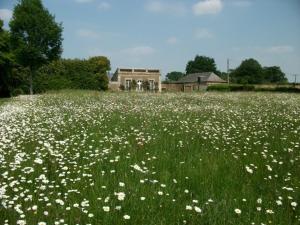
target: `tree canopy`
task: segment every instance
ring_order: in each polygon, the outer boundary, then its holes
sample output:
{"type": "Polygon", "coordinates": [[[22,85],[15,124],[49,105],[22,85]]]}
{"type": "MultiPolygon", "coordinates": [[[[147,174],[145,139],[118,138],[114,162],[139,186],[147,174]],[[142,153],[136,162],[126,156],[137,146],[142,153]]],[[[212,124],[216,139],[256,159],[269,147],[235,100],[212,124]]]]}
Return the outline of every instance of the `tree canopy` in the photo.
{"type": "Polygon", "coordinates": [[[172,72],[171,72],[166,75],[166,79],[169,81],[177,81],[185,75],[185,74],[181,72],[174,71],[172,72]]]}
{"type": "Polygon", "coordinates": [[[189,61],[186,66],[186,74],[198,73],[205,72],[213,72],[217,74],[221,73],[217,70],[216,64],[214,59],[206,56],[202,56],[196,55],[196,56],[194,59],[194,60],[189,61]]]}
{"type": "Polygon", "coordinates": [[[11,50],[9,42],[10,37],[8,32],[3,29],[3,22],[0,18],[0,97],[8,97],[10,94],[10,85],[9,85],[11,73],[14,62],[13,55],[11,52],[11,50]]]}
{"type": "MultiPolygon", "coordinates": [[[[41,0],[22,0],[15,6],[12,19],[9,24],[11,32],[11,39],[12,47],[18,63],[24,67],[28,67],[31,71],[29,79],[32,81],[32,72],[36,71],[39,67],[52,61],[60,58],[62,51],[62,25],[56,23],[54,18],[42,4],[41,0]]],[[[32,82],[30,82],[30,91],[32,94],[32,82]]]]}
{"type": "Polygon", "coordinates": [[[284,83],[288,81],[286,77],[285,73],[283,73],[280,67],[276,66],[272,66],[270,67],[265,67],[263,68],[264,72],[264,82],[268,83],[284,83]]]}
{"type": "Polygon", "coordinates": [[[231,74],[231,80],[232,80],[237,83],[246,84],[258,84],[262,83],[264,79],[263,76],[263,69],[259,62],[256,60],[251,58],[243,61],[242,62],[240,66],[234,70],[231,74]]]}
{"type": "Polygon", "coordinates": [[[252,58],[242,61],[241,65],[234,70],[231,74],[230,76],[232,81],[236,83],[245,84],[252,84],[273,83],[278,83],[287,82],[287,79],[285,75],[281,70],[280,67],[275,66],[269,67],[265,67],[263,68],[260,63],[256,60],[252,58]]]}

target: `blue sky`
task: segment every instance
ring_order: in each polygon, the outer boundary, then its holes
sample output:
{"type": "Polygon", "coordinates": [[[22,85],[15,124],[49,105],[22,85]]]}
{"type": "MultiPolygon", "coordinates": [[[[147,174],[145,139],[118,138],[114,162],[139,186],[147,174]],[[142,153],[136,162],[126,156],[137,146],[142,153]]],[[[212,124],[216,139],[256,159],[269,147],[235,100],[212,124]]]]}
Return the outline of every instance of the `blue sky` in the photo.
{"type": "MultiPolygon", "coordinates": [[[[62,22],[64,27],[63,58],[85,58],[90,56],[101,55],[109,56],[114,71],[117,67],[152,67],[161,69],[163,74],[172,71],[184,71],[187,61],[194,58],[196,54],[209,56],[214,58],[220,71],[226,71],[226,59],[229,58],[231,68],[238,66],[243,59],[252,57],[256,59],[264,66],[279,65],[292,81],[292,74],[300,74],[300,0],[168,0],[47,0],[43,0],[44,4],[55,17],[57,22],[62,22]]],[[[4,19],[6,27],[16,0],[0,0],[0,17],[4,19]]]]}

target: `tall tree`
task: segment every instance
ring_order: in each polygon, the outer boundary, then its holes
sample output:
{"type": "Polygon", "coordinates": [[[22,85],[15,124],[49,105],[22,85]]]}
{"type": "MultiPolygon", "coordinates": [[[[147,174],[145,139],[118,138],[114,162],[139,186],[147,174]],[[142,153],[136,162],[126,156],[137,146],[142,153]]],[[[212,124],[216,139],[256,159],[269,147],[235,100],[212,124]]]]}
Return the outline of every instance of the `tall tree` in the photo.
{"type": "Polygon", "coordinates": [[[280,67],[276,66],[271,66],[273,67],[265,67],[263,68],[264,74],[264,78],[265,82],[270,83],[284,83],[288,81],[285,75],[286,74],[282,72],[280,67]]]}
{"type": "Polygon", "coordinates": [[[62,28],[61,24],[57,24],[53,15],[51,15],[47,9],[42,4],[41,0],[20,0],[20,2],[15,6],[12,19],[9,24],[11,31],[11,37],[12,47],[15,53],[17,61],[23,66],[29,68],[30,73],[29,77],[30,87],[30,94],[33,94],[33,82],[32,82],[35,71],[43,65],[59,58],[62,52],[62,28]]]}
{"type": "Polygon", "coordinates": [[[217,74],[221,73],[217,70],[217,68],[214,59],[209,57],[196,55],[196,57],[192,60],[187,63],[186,70],[186,74],[196,73],[205,72],[213,72],[217,74]]]}
{"type": "Polygon", "coordinates": [[[13,59],[13,55],[10,48],[9,39],[10,38],[9,33],[3,29],[3,22],[0,18],[0,97],[9,97],[10,95],[10,76],[12,71],[12,67],[14,62],[13,59]]]}
{"type": "Polygon", "coordinates": [[[239,67],[234,70],[231,74],[231,79],[237,83],[246,84],[258,84],[263,83],[264,79],[263,70],[260,64],[257,60],[251,58],[243,61],[239,67]]]}
{"type": "Polygon", "coordinates": [[[181,72],[174,71],[172,72],[171,72],[166,75],[167,80],[170,81],[177,81],[185,75],[185,74],[181,72]]]}

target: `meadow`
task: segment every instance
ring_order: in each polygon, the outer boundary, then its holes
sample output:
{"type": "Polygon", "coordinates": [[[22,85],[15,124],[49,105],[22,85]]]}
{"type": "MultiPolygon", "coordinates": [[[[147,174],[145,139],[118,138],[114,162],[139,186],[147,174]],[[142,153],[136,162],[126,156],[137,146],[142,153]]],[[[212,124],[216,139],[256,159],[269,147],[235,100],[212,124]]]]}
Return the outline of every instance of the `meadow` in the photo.
{"type": "Polygon", "coordinates": [[[104,93],[85,91],[64,91],[33,96],[20,96],[0,103],[0,224],[56,224],[100,224],[109,225],[128,224],[151,225],[187,224],[220,225],[268,225],[300,225],[300,94],[260,93],[170,93],[158,94],[104,93]]]}

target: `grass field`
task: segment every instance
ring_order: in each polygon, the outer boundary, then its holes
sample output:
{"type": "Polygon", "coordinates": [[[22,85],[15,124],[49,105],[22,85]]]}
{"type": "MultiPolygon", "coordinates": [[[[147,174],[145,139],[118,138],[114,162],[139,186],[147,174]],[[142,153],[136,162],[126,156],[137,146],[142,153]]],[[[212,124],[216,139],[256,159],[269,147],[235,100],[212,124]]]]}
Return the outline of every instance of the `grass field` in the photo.
{"type": "Polygon", "coordinates": [[[294,225],[300,223],[300,95],[294,94],[249,93],[151,94],[102,93],[83,91],[69,91],[30,97],[22,96],[0,104],[0,224],[106,224],[110,225],[127,224],[149,225],[168,224],[225,225],[266,224],[294,225]]]}

